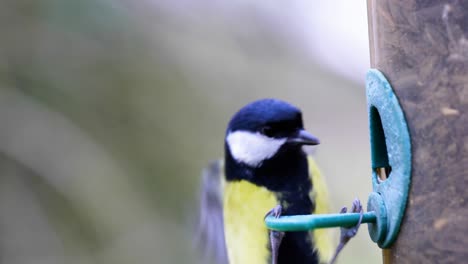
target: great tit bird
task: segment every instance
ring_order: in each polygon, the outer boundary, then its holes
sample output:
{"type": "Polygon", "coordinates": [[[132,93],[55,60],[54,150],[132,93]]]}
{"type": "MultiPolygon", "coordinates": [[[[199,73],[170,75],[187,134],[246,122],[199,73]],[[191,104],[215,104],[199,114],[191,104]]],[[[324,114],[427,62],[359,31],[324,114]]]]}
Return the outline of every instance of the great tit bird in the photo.
{"type": "Polygon", "coordinates": [[[251,103],[242,108],[233,116],[228,125],[224,139],[225,154],[224,161],[214,162],[204,171],[202,189],[199,237],[201,246],[216,257],[216,263],[244,264],[291,263],[327,263],[332,256],[333,248],[330,235],[327,230],[317,230],[313,232],[289,232],[285,233],[271,232],[265,227],[264,218],[267,211],[276,215],[299,215],[328,212],[328,190],[317,166],[312,158],[307,156],[303,149],[303,145],[318,145],[320,140],[305,130],[300,109],[286,102],[276,99],[263,99],[251,103]]]}

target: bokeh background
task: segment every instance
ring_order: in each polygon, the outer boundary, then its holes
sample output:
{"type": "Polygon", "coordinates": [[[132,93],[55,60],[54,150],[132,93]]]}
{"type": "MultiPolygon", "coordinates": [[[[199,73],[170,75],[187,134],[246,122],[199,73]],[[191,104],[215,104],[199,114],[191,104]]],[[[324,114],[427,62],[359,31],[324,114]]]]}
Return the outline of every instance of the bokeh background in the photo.
{"type": "MultiPolygon", "coordinates": [[[[366,8],[365,1],[294,1],[148,0],[2,0],[0,7],[0,263],[198,263],[192,237],[196,213],[201,170],[210,160],[222,156],[224,129],[231,115],[247,102],[264,97],[278,97],[303,108],[306,127],[321,139],[322,144],[313,151],[327,178],[335,211],[358,197],[364,202],[371,190],[369,151],[364,76],[369,65],[366,8]]],[[[377,263],[381,260],[379,248],[371,243],[365,225],[339,258],[341,263],[377,263]]]]}

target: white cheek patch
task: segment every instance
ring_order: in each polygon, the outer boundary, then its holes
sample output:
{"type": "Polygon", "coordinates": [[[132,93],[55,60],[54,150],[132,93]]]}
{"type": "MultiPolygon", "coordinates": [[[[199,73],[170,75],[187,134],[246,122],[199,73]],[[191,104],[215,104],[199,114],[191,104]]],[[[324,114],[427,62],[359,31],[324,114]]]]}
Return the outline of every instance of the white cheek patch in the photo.
{"type": "Polygon", "coordinates": [[[265,160],[274,156],[280,148],[286,141],[286,139],[280,139],[270,138],[262,134],[244,131],[237,131],[229,133],[226,139],[228,145],[233,158],[240,162],[241,162],[253,167],[258,167],[265,160]]]}

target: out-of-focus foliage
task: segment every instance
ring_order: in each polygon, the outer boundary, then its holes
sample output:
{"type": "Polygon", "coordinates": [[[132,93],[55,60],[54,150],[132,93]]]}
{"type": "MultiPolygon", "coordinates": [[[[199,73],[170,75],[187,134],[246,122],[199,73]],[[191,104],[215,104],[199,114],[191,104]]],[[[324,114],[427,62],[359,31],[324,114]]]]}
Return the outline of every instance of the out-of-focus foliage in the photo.
{"type": "MultiPolygon", "coordinates": [[[[228,12],[215,1],[198,1],[194,4],[172,2],[88,0],[5,0],[0,5],[0,230],[0,258],[3,263],[194,263],[196,258],[190,233],[194,224],[200,171],[209,160],[222,156],[224,127],[231,114],[246,102],[263,97],[279,97],[303,107],[306,126],[324,142],[317,151],[317,158],[328,178],[334,205],[349,204],[357,194],[364,201],[370,188],[364,89],[325,72],[299,50],[284,28],[273,22],[262,9],[245,4],[235,6],[228,12]]],[[[376,262],[378,252],[363,229],[359,237],[342,255],[343,263],[376,262]]]]}

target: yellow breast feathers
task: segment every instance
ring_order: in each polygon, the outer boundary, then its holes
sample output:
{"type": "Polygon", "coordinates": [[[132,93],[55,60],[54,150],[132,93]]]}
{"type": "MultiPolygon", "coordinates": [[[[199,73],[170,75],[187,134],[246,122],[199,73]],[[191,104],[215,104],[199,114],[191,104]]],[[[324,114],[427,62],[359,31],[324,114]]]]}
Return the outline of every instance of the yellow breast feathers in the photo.
{"type": "MultiPolygon", "coordinates": [[[[224,182],[224,195],[223,206],[225,237],[230,264],[251,264],[268,263],[270,253],[268,249],[269,243],[269,235],[264,223],[264,218],[265,214],[279,203],[274,193],[271,192],[264,188],[242,180],[234,182],[224,182]]],[[[310,194],[316,205],[314,213],[321,214],[329,212],[329,200],[327,186],[316,164],[312,158],[309,158],[309,172],[311,176],[313,184],[313,189],[310,194]]],[[[320,257],[320,261],[324,263],[328,262],[333,252],[332,234],[327,228],[313,231],[314,245],[318,251],[320,257]]]]}
{"type": "Polygon", "coordinates": [[[253,264],[268,263],[269,253],[268,247],[269,243],[269,235],[264,223],[264,217],[266,213],[279,203],[274,194],[265,188],[257,186],[246,181],[239,181],[235,182],[230,182],[225,184],[224,209],[225,236],[230,264],[253,264]]]}
{"type": "MultiPolygon", "coordinates": [[[[325,180],[313,158],[309,156],[308,158],[309,174],[311,177],[313,185],[313,189],[310,195],[312,200],[314,200],[316,205],[315,206],[314,214],[323,214],[330,213],[330,203],[327,185],[325,180]]],[[[334,251],[334,246],[332,240],[334,233],[329,229],[318,229],[313,231],[314,243],[317,249],[321,263],[328,263],[331,259],[332,255],[334,251]]]]}

